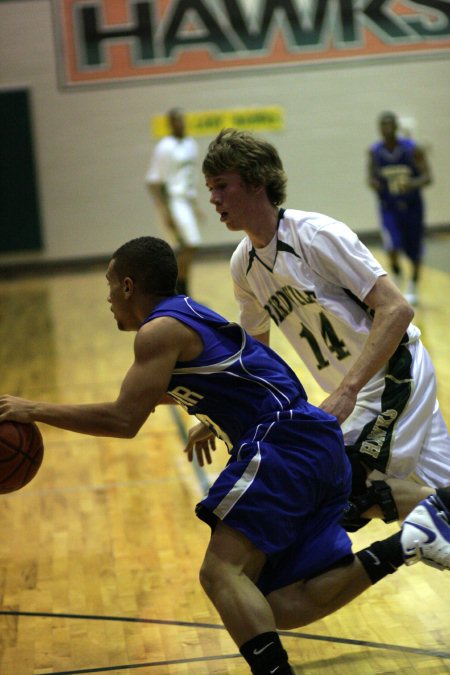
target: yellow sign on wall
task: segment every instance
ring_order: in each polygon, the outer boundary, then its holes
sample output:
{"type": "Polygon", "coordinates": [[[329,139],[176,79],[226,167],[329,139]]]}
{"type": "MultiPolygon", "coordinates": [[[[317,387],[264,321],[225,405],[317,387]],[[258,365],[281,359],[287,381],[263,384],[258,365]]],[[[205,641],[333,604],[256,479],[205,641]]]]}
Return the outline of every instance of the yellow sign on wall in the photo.
{"type": "MultiPolygon", "coordinates": [[[[243,129],[255,132],[266,131],[281,131],[284,127],[284,109],[278,106],[269,106],[267,107],[254,107],[192,112],[185,112],[186,128],[187,134],[191,136],[215,136],[221,129],[229,127],[243,129]]],[[[151,121],[151,137],[158,139],[170,134],[166,114],[155,116],[151,121]]]]}

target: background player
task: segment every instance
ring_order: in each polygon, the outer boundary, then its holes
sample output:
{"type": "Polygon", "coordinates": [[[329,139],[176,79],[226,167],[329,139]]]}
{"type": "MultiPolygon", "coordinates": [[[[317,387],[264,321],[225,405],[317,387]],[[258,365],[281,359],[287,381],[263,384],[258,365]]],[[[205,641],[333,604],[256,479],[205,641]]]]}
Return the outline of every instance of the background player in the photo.
{"type": "Polygon", "coordinates": [[[198,224],[200,212],[197,203],[196,174],[197,170],[198,146],[194,139],[186,135],[184,113],[176,107],[168,112],[167,118],[171,133],[159,141],[154,150],[146,177],[146,182],[158,208],[164,223],[178,244],[177,259],[179,273],[177,287],[180,293],[189,294],[189,279],[192,260],[202,241],[198,224]]]}
{"type": "Polygon", "coordinates": [[[368,174],[368,184],[377,193],[384,246],[389,256],[392,272],[397,284],[401,283],[401,268],[398,255],[402,250],[412,263],[412,275],[405,294],[406,299],[412,304],[416,304],[418,300],[418,284],[423,253],[424,235],[424,204],[420,190],[431,183],[431,172],[425,151],[410,139],[397,136],[398,124],[395,114],[391,112],[383,112],[379,118],[379,128],[382,138],[371,146],[369,151],[368,174]]]}
{"type": "MultiPolygon", "coordinates": [[[[175,295],[177,272],[175,257],[169,245],[159,239],[144,237],[127,242],[114,253],[107,272],[111,309],[120,330],[135,331],[134,362],[124,378],[116,401],[80,405],[47,403],[0,395],[0,420],[36,421],[77,432],[102,436],[133,437],[166,392],[211,429],[228,444],[232,457],[196,510],[199,517],[209,523],[213,530],[201,570],[201,583],[252,670],[257,675],[293,673],[275,628],[291,628],[309,623],[338,609],[406,562],[423,561],[443,569],[450,569],[450,492],[443,490],[417,507],[399,532],[352,555],[350,539],[340,524],[350,485],[350,469],[337,419],[308,403],[302,386],[291,369],[273,351],[244,333],[243,329],[183,295],[175,295]]],[[[187,451],[192,458],[193,445],[187,451]]]]}
{"type": "Polygon", "coordinates": [[[421,341],[419,329],[411,323],[413,310],[369,251],[346,225],[322,214],[279,208],[285,199],[286,178],[280,157],[272,145],[246,132],[231,129],[222,131],[210,145],[202,166],[212,202],[222,222],[232,231],[243,231],[245,235],[232,256],[231,270],[243,328],[268,345],[271,322],[275,323],[285,335],[319,384],[329,394],[320,407],[336,416],[342,425],[348,452],[353,464],[352,510],[345,523],[351,532],[367,523],[366,517],[382,516],[387,523],[402,517],[424,496],[424,489],[413,480],[435,487],[450,485],[450,439],[436,399],[435,373],[430,358],[421,341]],[[367,485],[366,478],[370,470],[372,480],[367,485]]]}

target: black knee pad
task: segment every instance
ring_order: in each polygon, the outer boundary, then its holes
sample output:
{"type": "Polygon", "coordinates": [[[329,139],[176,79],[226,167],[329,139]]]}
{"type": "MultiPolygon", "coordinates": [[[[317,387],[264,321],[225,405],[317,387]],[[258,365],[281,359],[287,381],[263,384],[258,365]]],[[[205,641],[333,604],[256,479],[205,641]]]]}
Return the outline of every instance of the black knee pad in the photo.
{"type": "Polygon", "coordinates": [[[369,523],[371,519],[360,517],[360,511],[355,503],[351,501],[349,501],[345,510],[343,516],[341,520],[341,524],[347,532],[353,533],[357,531],[369,523]]]}
{"type": "Polygon", "coordinates": [[[393,498],[391,489],[385,481],[379,480],[373,480],[367,487],[364,483],[365,491],[361,492],[361,482],[354,480],[352,486],[352,493],[350,497],[348,507],[344,513],[342,524],[348,532],[355,532],[369,523],[371,519],[365,518],[360,515],[374,505],[380,506],[383,514],[383,521],[386,523],[395,522],[399,517],[397,508],[393,498]]]}

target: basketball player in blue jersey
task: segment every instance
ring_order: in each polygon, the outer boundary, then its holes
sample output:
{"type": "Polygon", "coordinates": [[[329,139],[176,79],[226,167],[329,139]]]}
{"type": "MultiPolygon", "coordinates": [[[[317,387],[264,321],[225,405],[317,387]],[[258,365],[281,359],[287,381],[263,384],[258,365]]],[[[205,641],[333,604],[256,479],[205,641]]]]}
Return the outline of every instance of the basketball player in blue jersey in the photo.
{"type": "Polygon", "coordinates": [[[277,150],[269,143],[247,132],[230,129],[221,132],[211,143],[203,163],[203,172],[211,195],[210,200],[221,220],[230,231],[242,231],[244,235],[230,261],[236,299],[240,308],[240,322],[244,329],[264,343],[269,345],[271,324],[275,324],[287,338],[317,382],[328,395],[320,407],[339,418],[353,468],[352,509],[346,513],[345,524],[349,531],[355,531],[376,517],[389,522],[403,519],[414,506],[437,488],[450,485],[450,438],[436,398],[436,377],[430,358],[420,339],[420,330],[411,323],[414,311],[370,252],[344,223],[323,214],[279,207],[285,200],[287,179],[277,150]]]}
{"type": "MultiPolygon", "coordinates": [[[[125,377],[116,401],[75,406],[37,402],[9,396],[0,396],[0,420],[37,421],[84,434],[133,438],[156,405],[167,395],[200,420],[201,428],[210,430],[227,444],[231,458],[199,505],[196,514],[211,526],[212,534],[200,573],[201,583],[254,674],[261,675],[294,673],[276,630],[302,626],[334,612],[404,563],[424,562],[441,569],[450,569],[450,491],[423,501],[408,518],[400,532],[353,555],[350,539],[340,523],[350,489],[350,468],[337,418],[309,404],[302,386],[293,371],[272,350],[246,334],[244,330],[186,296],[175,294],[177,264],[169,244],[149,236],[126,242],[114,254],[108,268],[109,302],[119,329],[136,332],[133,363],[125,377]]],[[[188,444],[189,458],[200,447],[188,444]]],[[[199,454],[208,456],[209,446],[203,447],[199,454]]]]}
{"type": "Polygon", "coordinates": [[[424,207],[421,189],[431,183],[431,173],[425,152],[413,140],[397,136],[398,124],[395,114],[386,111],[379,117],[379,127],[382,139],[372,145],[369,151],[368,174],[368,184],[377,193],[384,245],[389,256],[392,272],[398,284],[401,279],[401,269],[398,255],[402,250],[412,263],[412,275],[405,294],[406,299],[412,304],[416,304],[418,300],[418,286],[423,250],[424,228],[424,207]]]}

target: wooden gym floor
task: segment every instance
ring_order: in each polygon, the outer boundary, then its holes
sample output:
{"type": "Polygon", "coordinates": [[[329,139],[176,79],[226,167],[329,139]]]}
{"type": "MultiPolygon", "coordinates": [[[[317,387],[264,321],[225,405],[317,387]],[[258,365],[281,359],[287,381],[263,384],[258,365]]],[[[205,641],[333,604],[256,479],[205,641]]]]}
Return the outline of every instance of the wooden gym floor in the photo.
{"type": "MultiPolygon", "coordinates": [[[[249,672],[198,583],[197,575],[209,534],[208,528],[193,516],[194,505],[227,458],[223,448],[218,449],[213,467],[203,472],[186,463],[182,451],[187,422],[182,410],[163,406],[150,417],[135,440],[119,440],[82,436],[40,425],[45,441],[45,459],[38,475],[24,490],[0,497],[0,675],[32,675],[82,673],[142,673],[158,675],[243,675],[249,672]]],[[[1,391],[26,397],[64,402],[89,402],[114,399],[124,374],[131,362],[133,335],[118,332],[106,302],[107,292],[103,269],[94,268],[85,272],[11,279],[0,281],[0,335],[1,391]]],[[[302,630],[286,632],[282,637],[297,671],[307,675],[437,674],[450,673],[450,575],[419,564],[398,571],[339,612],[302,630]]],[[[449,234],[432,243],[441,252],[447,249],[447,264],[437,269],[428,258],[421,288],[422,301],[415,316],[438,373],[440,402],[446,418],[450,421],[450,348],[448,336],[450,313],[449,234]]],[[[233,319],[237,319],[226,259],[197,261],[192,284],[194,297],[233,319]]],[[[324,397],[279,333],[272,343],[297,370],[314,404],[324,397]]],[[[354,535],[355,550],[396,530],[396,526],[374,523],[354,535]]]]}

